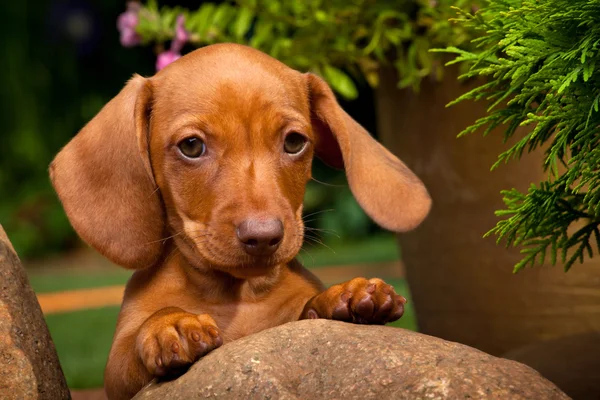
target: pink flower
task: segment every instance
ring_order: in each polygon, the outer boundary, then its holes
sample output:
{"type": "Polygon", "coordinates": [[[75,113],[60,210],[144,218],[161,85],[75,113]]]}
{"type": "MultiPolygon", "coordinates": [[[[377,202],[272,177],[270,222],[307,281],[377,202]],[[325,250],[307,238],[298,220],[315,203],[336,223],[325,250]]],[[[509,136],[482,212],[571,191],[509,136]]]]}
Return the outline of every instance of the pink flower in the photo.
{"type": "Polygon", "coordinates": [[[175,61],[181,57],[181,54],[172,50],[168,50],[159,54],[157,58],[156,65],[156,69],[157,71],[162,69],[171,63],[175,61]]]}
{"type": "Polygon", "coordinates": [[[189,39],[190,34],[186,31],[184,26],[185,18],[183,15],[179,15],[176,20],[175,35],[171,43],[170,49],[159,54],[157,58],[156,67],[157,71],[160,70],[176,60],[181,57],[180,51],[189,39]]]}
{"type": "Polygon", "coordinates": [[[141,42],[141,38],[137,33],[135,29],[139,21],[138,14],[141,7],[140,3],[132,1],[127,3],[127,10],[123,13],[119,15],[117,22],[117,27],[120,33],[120,41],[123,47],[132,47],[137,45],[141,42]]]}
{"type": "Polygon", "coordinates": [[[185,19],[184,15],[179,15],[177,18],[176,23],[175,36],[171,44],[171,49],[177,52],[179,52],[183,47],[188,40],[190,35],[185,29],[184,25],[185,19]]]}

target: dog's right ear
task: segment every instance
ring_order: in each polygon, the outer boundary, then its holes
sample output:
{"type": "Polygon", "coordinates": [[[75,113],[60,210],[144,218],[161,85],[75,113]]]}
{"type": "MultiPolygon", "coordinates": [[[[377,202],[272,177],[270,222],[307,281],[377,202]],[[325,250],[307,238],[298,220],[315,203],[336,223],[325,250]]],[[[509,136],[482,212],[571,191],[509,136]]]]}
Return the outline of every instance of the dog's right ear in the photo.
{"type": "Polygon", "coordinates": [[[144,268],[156,263],[161,256],[165,226],[164,208],[153,177],[149,153],[149,118],[152,102],[152,89],[150,81],[136,74],[127,84],[59,153],[50,166],[50,178],[71,223],[82,239],[116,264],[133,269],[144,268]]]}
{"type": "Polygon", "coordinates": [[[379,143],[357,122],[346,113],[337,102],[333,92],[326,82],[317,76],[309,73],[305,75],[309,88],[312,124],[318,138],[315,152],[323,161],[335,167],[341,167],[345,169],[351,191],[365,212],[377,223],[386,229],[397,232],[405,232],[415,228],[426,218],[431,207],[431,199],[422,181],[399,159],[379,143]]]}

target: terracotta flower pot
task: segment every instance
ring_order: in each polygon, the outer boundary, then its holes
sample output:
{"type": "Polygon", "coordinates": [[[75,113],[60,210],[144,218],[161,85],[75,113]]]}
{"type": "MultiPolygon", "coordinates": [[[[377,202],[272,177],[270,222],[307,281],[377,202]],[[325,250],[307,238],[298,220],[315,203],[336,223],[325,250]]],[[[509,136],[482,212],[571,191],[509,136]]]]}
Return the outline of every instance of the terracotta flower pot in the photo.
{"type": "Polygon", "coordinates": [[[381,141],[407,163],[425,183],[433,197],[433,208],[427,220],[415,231],[398,237],[421,332],[472,346],[496,355],[533,342],[600,329],[600,256],[582,265],[576,263],[568,273],[563,272],[562,266],[529,268],[517,274],[512,273],[513,265],[521,259],[520,250],[497,245],[494,237],[483,239],[483,234],[496,225],[495,210],[505,208],[499,191],[515,187],[524,191],[531,183],[543,180],[542,153],[529,154],[490,173],[490,168],[506,145],[502,143],[502,128],[484,138],[479,133],[457,140],[457,134],[484,113],[486,104],[466,102],[450,108],[444,106],[473,86],[456,82],[456,71],[448,70],[443,83],[424,81],[419,94],[396,88],[396,76],[389,70],[382,73],[380,86],[376,93],[379,131],[381,141]]]}

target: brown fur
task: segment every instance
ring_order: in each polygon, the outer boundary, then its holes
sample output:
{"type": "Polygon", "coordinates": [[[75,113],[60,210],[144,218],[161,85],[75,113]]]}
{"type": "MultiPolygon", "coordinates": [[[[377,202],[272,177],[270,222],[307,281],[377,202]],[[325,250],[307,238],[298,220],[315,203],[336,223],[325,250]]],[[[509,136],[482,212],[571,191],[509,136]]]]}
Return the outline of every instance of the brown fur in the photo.
{"type": "Polygon", "coordinates": [[[136,270],[127,286],[105,375],[105,388],[110,399],[128,399],[155,376],[177,374],[216,346],[261,330],[301,318],[329,318],[358,323],[386,323],[401,317],[405,300],[379,279],[358,278],[325,290],[321,282],[294,259],[303,242],[302,204],[306,183],[310,178],[313,153],[333,165],[345,168],[351,190],[365,211],[381,226],[397,232],[411,230],[423,220],[430,209],[430,198],[419,179],[340,108],[329,86],[315,75],[299,73],[258,51],[240,45],[222,44],[195,50],[148,79],[136,75],[58,155],[50,167],[51,179],[72,223],[81,237],[113,262],[136,270]],[[283,223],[284,236],[276,251],[267,257],[253,256],[243,250],[235,228],[247,218],[277,218],[283,223]],[[207,152],[198,159],[187,159],[179,153],[177,143],[194,134],[206,143],[207,152]],[[309,138],[308,149],[296,157],[283,152],[284,136],[293,130],[309,138]]]}

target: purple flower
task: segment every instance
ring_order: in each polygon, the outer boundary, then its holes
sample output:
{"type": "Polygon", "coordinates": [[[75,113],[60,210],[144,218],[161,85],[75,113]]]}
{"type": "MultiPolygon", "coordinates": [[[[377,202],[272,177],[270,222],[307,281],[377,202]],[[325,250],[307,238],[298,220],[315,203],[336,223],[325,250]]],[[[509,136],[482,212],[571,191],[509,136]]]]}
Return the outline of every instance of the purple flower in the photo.
{"type": "Polygon", "coordinates": [[[157,71],[160,70],[176,60],[181,57],[180,51],[189,39],[189,33],[185,30],[184,26],[185,18],[183,15],[179,15],[176,20],[175,35],[171,43],[170,49],[159,54],[157,58],[156,67],[157,71]]]}
{"type": "Polygon", "coordinates": [[[135,29],[139,21],[138,14],[141,7],[140,3],[132,1],[127,3],[127,10],[123,13],[119,15],[117,22],[117,27],[120,33],[120,41],[123,47],[132,47],[137,45],[141,42],[141,38],[137,33],[135,29]]]}
{"type": "Polygon", "coordinates": [[[179,15],[177,18],[176,23],[175,36],[171,44],[171,49],[177,52],[181,52],[180,51],[188,40],[190,35],[185,29],[184,25],[185,19],[184,15],[179,15]]]}
{"type": "Polygon", "coordinates": [[[156,69],[157,71],[162,69],[171,63],[175,61],[181,57],[181,54],[172,50],[168,50],[159,54],[157,58],[156,65],[156,69]]]}

